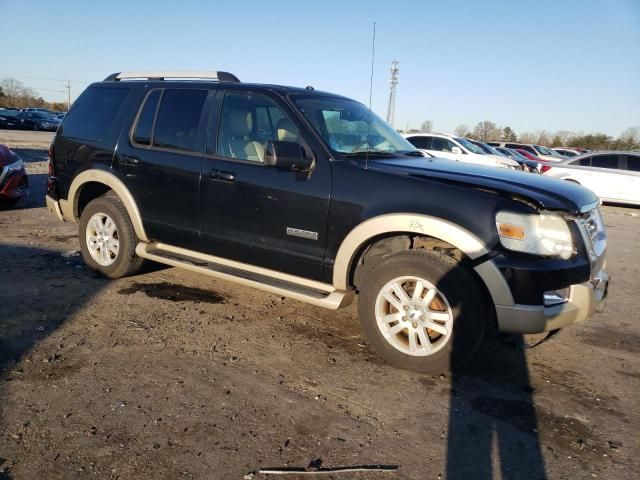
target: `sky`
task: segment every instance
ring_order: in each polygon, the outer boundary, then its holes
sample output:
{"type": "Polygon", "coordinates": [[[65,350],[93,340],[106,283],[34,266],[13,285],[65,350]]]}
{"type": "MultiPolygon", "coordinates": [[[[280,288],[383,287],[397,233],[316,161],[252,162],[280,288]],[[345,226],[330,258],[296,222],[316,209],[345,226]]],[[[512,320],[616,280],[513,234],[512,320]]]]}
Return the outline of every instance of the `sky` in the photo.
{"type": "Polygon", "coordinates": [[[617,137],[628,126],[640,125],[640,0],[403,1],[353,0],[171,1],[40,1],[0,0],[0,79],[12,77],[35,89],[47,100],[66,101],[63,80],[70,79],[73,99],[89,84],[119,70],[224,70],[236,74],[242,81],[315,87],[369,103],[373,22],[376,26],[372,98],[372,109],[384,119],[389,95],[389,67],[395,58],[401,63],[396,98],[396,129],[417,128],[424,120],[432,120],[436,131],[453,131],[460,123],[471,127],[486,119],[519,132],[541,130],[600,131],[617,137]]]}

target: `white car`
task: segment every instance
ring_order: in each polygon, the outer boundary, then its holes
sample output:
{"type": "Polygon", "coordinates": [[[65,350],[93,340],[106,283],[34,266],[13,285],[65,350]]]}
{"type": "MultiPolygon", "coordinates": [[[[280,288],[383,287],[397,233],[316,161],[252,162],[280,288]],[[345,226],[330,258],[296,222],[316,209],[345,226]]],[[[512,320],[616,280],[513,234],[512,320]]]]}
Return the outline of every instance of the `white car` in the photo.
{"type": "Polygon", "coordinates": [[[465,139],[454,135],[450,135],[428,132],[430,133],[422,133],[404,134],[405,138],[419,150],[433,156],[457,161],[482,165],[507,168],[520,169],[519,164],[513,160],[509,158],[496,155],[487,154],[484,150],[465,139]]]}
{"type": "Polygon", "coordinates": [[[585,151],[581,151],[577,149],[566,147],[560,147],[556,148],[553,148],[552,150],[566,157],[574,157],[579,155],[582,153],[586,153],[585,151]]]}
{"type": "Polygon", "coordinates": [[[554,162],[564,161],[566,157],[555,151],[547,147],[535,145],[505,142],[497,142],[489,141],[488,144],[495,147],[499,147],[525,150],[537,157],[543,160],[554,162]]]}
{"type": "Polygon", "coordinates": [[[548,176],[578,183],[590,189],[604,201],[608,202],[640,205],[640,152],[603,151],[587,153],[571,158],[549,167],[543,174],[548,176]]]}

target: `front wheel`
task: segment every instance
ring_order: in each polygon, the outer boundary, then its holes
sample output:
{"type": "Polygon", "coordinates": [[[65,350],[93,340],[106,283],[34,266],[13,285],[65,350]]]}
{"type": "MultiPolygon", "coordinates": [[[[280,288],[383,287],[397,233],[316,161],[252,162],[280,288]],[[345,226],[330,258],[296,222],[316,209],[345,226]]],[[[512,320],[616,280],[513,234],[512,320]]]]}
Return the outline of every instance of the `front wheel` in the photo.
{"type": "Polygon", "coordinates": [[[121,200],[115,196],[104,196],[91,201],[82,212],[80,219],[79,236],[81,251],[84,261],[91,269],[111,278],[119,278],[137,273],[142,267],[144,260],[136,255],[135,250],[138,240],[125,207],[121,200]]]}
{"type": "Polygon", "coordinates": [[[401,368],[424,373],[442,373],[460,365],[470,357],[482,340],[487,322],[487,311],[483,294],[476,280],[464,266],[452,258],[438,252],[419,250],[410,250],[389,255],[369,271],[360,290],[359,301],[359,316],[364,333],[378,354],[390,363],[401,368]]]}

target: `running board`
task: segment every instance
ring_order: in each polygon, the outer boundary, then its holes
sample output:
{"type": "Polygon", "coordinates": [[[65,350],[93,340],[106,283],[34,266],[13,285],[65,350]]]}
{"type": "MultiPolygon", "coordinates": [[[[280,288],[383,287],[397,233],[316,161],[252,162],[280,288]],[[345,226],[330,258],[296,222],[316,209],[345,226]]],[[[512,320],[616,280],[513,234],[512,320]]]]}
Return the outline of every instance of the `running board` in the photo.
{"type": "Polygon", "coordinates": [[[140,242],[136,248],[136,254],[143,258],[192,271],[213,277],[234,282],[298,300],[318,306],[334,310],[346,306],[352,302],[354,296],[353,291],[338,291],[331,285],[239,262],[157,242],[147,243],[140,242]]]}

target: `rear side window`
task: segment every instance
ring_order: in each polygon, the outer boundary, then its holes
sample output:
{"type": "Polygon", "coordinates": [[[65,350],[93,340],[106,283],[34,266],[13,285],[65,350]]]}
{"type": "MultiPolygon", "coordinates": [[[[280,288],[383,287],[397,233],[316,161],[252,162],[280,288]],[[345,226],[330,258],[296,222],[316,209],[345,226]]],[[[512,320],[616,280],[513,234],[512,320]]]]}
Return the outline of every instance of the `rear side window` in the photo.
{"type": "Polygon", "coordinates": [[[133,142],[144,145],[150,145],[154,120],[161,93],[161,90],[153,90],[147,97],[137,122],[135,131],[133,135],[133,142]]]}
{"type": "Polygon", "coordinates": [[[86,90],[75,102],[72,108],[65,117],[62,128],[62,136],[86,140],[101,141],[105,138],[113,121],[116,116],[129,92],[128,88],[104,88],[94,87],[86,90]]]}
{"type": "Polygon", "coordinates": [[[407,138],[407,140],[418,149],[431,149],[431,137],[411,137],[407,138]]]}
{"type": "Polygon", "coordinates": [[[163,93],[157,115],[153,136],[153,146],[190,151],[195,151],[197,134],[202,112],[207,94],[207,90],[175,89],[167,89],[163,93]]]}
{"type": "Polygon", "coordinates": [[[589,166],[591,165],[591,158],[589,157],[585,158],[584,158],[577,160],[576,160],[570,163],[570,165],[589,166]]]}
{"type": "Polygon", "coordinates": [[[593,167],[613,169],[619,169],[618,160],[618,155],[600,155],[592,158],[591,165],[593,167]]]}
{"type": "Polygon", "coordinates": [[[628,155],[627,158],[627,169],[633,171],[640,172],[640,156],[636,156],[628,155]]]}

